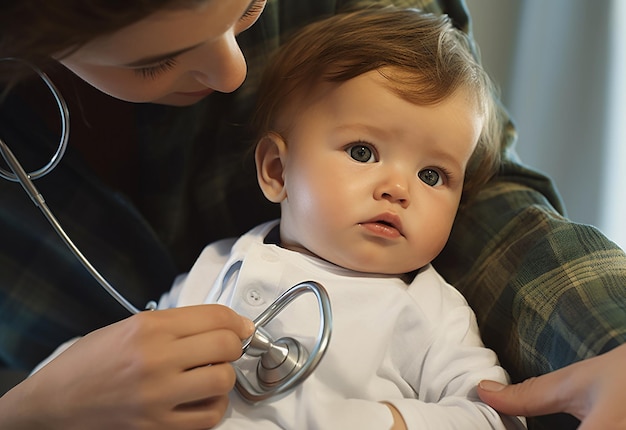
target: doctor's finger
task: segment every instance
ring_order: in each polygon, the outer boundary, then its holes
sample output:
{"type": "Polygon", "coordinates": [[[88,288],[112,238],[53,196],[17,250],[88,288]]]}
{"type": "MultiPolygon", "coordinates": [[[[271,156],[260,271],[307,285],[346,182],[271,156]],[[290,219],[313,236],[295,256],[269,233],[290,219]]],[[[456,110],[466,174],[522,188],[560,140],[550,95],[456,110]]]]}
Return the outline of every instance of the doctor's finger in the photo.
{"type": "Polygon", "coordinates": [[[228,396],[225,395],[201,400],[187,404],[180,405],[173,410],[172,419],[172,423],[167,428],[168,430],[175,429],[208,429],[217,426],[221,421],[226,411],[229,401],[228,396]]]}
{"type": "Polygon", "coordinates": [[[170,385],[172,401],[177,405],[191,405],[202,400],[226,395],[233,390],[235,384],[236,376],[233,366],[229,363],[222,363],[213,365],[199,367],[185,372],[175,379],[170,385]]]}
{"type": "Polygon", "coordinates": [[[224,329],[218,329],[182,338],[176,340],[170,351],[176,355],[177,364],[181,370],[185,370],[216,363],[231,362],[237,360],[242,354],[242,341],[237,334],[230,330],[224,329]]]}
{"type": "Polygon", "coordinates": [[[151,313],[161,319],[160,323],[166,325],[166,330],[170,333],[177,337],[181,337],[192,336],[197,334],[214,330],[225,329],[232,330],[242,339],[251,335],[254,329],[253,323],[248,319],[241,316],[231,309],[225,306],[217,304],[210,304],[208,305],[197,305],[156,311],[151,313]]]}
{"type": "Polygon", "coordinates": [[[572,385],[570,377],[573,370],[570,366],[550,373],[536,377],[530,378],[520,383],[505,386],[492,381],[482,381],[477,388],[479,396],[483,401],[502,413],[518,416],[536,416],[562,412],[567,412],[579,416],[579,406],[575,404],[585,395],[578,390],[576,383],[572,385]]]}

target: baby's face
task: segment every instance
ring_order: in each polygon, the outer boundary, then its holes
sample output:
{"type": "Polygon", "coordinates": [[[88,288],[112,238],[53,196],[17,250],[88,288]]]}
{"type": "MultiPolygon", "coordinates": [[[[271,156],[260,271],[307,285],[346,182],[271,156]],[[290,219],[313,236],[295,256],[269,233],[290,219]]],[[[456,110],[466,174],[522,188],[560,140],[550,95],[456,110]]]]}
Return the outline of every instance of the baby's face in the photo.
{"type": "Polygon", "coordinates": [[[282,202],[281,239],[285,247],[310,253],[344,267],[363,272],[394,274],[406,273],[426,265],[440,252],[448,239],[462,193],[465,168],[478,140],[482,126],[482,117],[462,89],[439,104],[428,106],[418,106],[403,99],[390,90],[386,81],[376,70],[339,84],[325,84],[304,109],[299,111],[285,139],[287,147],[283,173],[286,196],[282,202]]]}

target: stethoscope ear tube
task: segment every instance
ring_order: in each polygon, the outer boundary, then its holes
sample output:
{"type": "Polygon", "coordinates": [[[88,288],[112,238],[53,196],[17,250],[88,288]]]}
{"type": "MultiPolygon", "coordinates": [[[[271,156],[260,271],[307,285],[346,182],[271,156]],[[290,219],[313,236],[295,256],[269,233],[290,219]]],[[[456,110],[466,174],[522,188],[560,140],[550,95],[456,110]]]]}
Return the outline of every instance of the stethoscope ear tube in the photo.
{"type": "MultiPolygon", "coordinates": [[[[65,101],[56,87],[48,76],[36,66],[24,60],[7,56],[6,58],[0,58],[0,62],[5,61],[11,61],[21,63],[35,72],[47,86],[55,100],[60,114],[61,134],[59,144],[56,151],[48,163],[38,170],[28,173],[27,176],[33,180],[43,177],[50,172],[56,167],[63,157],[67,147],[69,139],[69,110],[65,101]]],[[[24,185],[11,165],[13,173],[7,171],[0,167],[0,177],[13,182],[20,182],[24,185]]],[[[5,152],[6,144],[0,139],[2,146],[2,155],[6,158],[5,152]]],[[[13,155],[15,163],[19,164],[13,155]]]]}
{"type": "MultiPolygon", "coordinates": [[[[95,268],[80,251],[67,234],[46,204],[44,198],[34,185],[33,180],[43,177],[56,167],[64,155],[69,139],[69,111],[63,98],[46,74],[30,63],[16,58],[1,58],[0,61],[14,61],[21,62],[34,70],[47,85],[54,97],[60,112],[61,124],[61,137],[57,150],[49,162],[43,167],[33,172],[27,173],[8,146],[4,141],[0,138],[0,152],[12,172],[0,168],[0,177],[13,182],[19,182],[34,203],[42,212],[57,233],[76,257],[98,283],[117,301],[132,314],[141,312],[121,295],[95,268]]],[[[157,308],[156,302],[150,301],[146,307],[149,311],[157,308]]]]}

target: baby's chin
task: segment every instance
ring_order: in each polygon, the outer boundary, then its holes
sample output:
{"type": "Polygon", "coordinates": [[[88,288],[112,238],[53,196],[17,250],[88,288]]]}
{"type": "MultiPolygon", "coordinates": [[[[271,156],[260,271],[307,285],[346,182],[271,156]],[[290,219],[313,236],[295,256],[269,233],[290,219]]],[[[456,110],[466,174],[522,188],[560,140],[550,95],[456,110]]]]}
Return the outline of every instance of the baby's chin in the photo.
{"type": "Polygon", "coordinates": [[[339,260],[331,258],[325,258],[326,261],[349,270],[373,276],[374,275],[380,275],[392,277],[398,277],[403,279],[408,278],[412,279],[417,271],[424,265],[417,267],[414,265],[403,264],[399,262],[394,262],[374,260],[361,261],[357,259],[353,260],[339,260]]]}
{"type": "Polygon", "coordinates": [[[314,252],[302,244],[289,244],[282,242],[281,246],[292,251],[320,259],[339,267],[349,270],[369,275],[380,275],[398,277],[405,279],[407,276],[412,279],[416,271],[427,264],[417,264],[417,262],[409,262],[384,258],[376,258],[376,256],[370,256],[353,255],[350,253],[318,253],[314,252]]]}

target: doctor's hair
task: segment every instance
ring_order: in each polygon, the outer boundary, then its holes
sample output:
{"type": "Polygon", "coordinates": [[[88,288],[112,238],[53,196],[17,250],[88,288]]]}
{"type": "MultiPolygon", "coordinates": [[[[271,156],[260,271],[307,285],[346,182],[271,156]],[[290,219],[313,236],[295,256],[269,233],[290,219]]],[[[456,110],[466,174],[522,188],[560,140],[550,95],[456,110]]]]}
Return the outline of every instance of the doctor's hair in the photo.
{"type": "MultiPolygon", "coordinates": [[[[118,30],[139,21],[160,10],[171,10],[197,7],[207,0],[1,0],[0,5],[0,58],[18,58],[40,67],[44,67],[51,62],[53,57],[68,55],[90,41],[118,30]]],[[[0,70],[0,81],[16,81],[24,71],[23,67],[9,68],[17,64],[6,61],[0,70]]]]}
{"type": "Polygon", "coordinates": [[[388,7],[373,7],[358,11],[336,15],[306,26],[280,47],[265,71],[259,90],[254,126],[259,138],[271,131],[288,137],[290,124],[297,122],[299,111],[307,105],[307,97],[315,97],[315,90],[323,83],[341,83],[368,72],[376,70],[387,79],[389,88],[404,100],[423,106],[434,105],[445,100],[461,89],[470,95],[467,103],[474,103],[484,120],[483,128],[476,148],[466,168],[463,202],[496,173],[499,167],[501,129],[496,90],[491,80],[474,55],[473,46],[465,33],[455,28],[447,16],[428,14],[416,9],[404,9],[388,7]]]}

